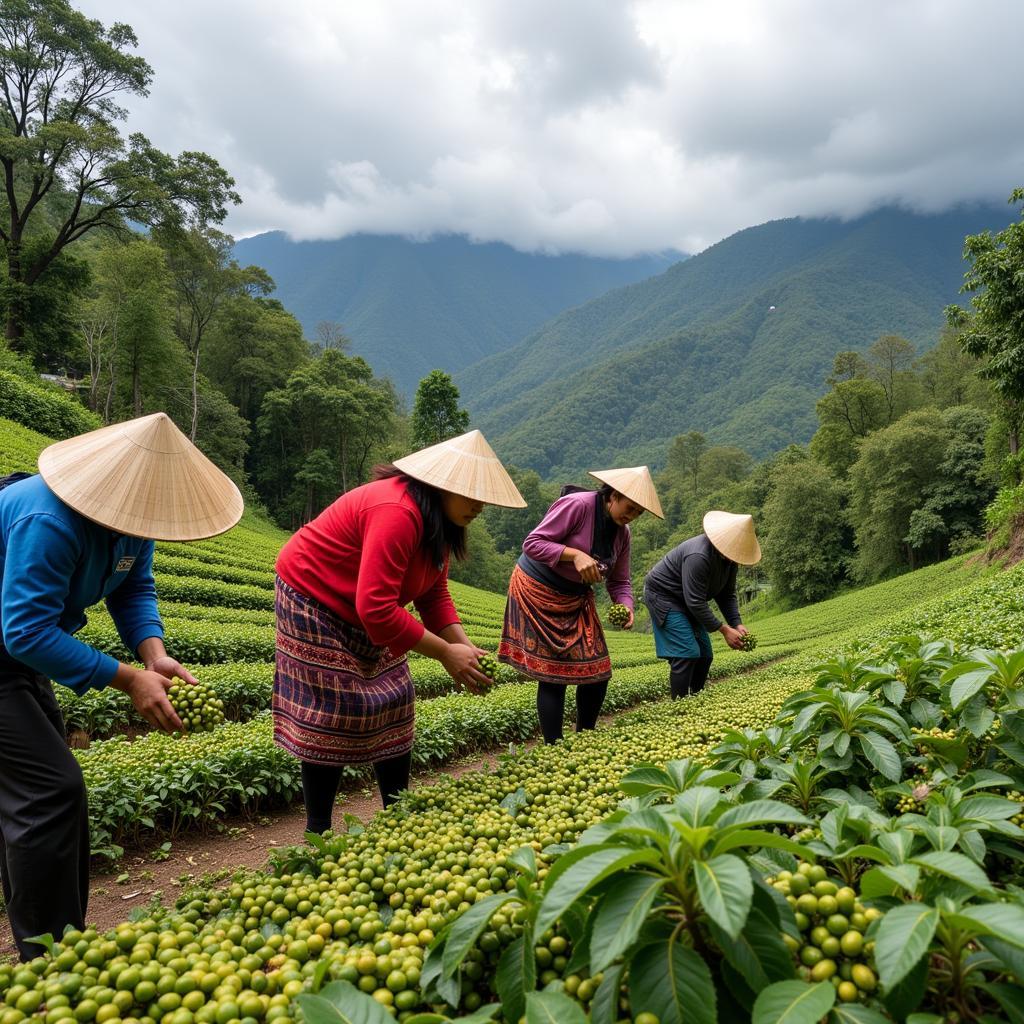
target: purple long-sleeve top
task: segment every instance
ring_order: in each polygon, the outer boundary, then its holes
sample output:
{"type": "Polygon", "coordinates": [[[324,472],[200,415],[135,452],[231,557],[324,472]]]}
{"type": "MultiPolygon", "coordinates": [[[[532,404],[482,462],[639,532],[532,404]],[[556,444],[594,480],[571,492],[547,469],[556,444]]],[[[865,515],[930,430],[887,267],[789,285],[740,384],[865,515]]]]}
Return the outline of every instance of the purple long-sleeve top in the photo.
{"type": "MultiPolygon", "coordinates": [[[[564,548],[569,547],[590,553],[597,508],[594,491],[581,491],[568,494],[554,502],[542,520],[524,540],[522,551],[530,558],[547,566],[567,580],[577,584],[583,584],[583,580],[571,561],[559,562],[564,548]]],[[[634,605],[630,572],[631,536],[629,526],[620,526],[616,533],[605,583],[611,599],[632,609],[634,605]]]]}

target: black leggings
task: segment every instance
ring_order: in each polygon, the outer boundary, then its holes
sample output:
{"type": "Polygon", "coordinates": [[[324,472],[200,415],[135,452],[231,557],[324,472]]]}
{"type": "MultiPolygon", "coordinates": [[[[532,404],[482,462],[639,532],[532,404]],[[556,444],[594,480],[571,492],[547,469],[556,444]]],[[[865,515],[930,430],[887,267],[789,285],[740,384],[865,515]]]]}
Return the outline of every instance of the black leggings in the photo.
{"type": "Polygon", "coordinates": [[[712,658],[699,658],[693,659],[673,658],[669,660],[670,672],[670,687],[672,700],[694,695],[704,688],[712,662],[712,658]]]}
{"type": "MultiPolygon", "coordinates": [[[[551,744],[563,738],[563,725],[565,709],[565,693],[568,685],[539,682],[537,700],[538,715],[545,744],[551,744]]],[[[576,731],[594,730],[607,691],[608,681],[598,683],[580,684],[575,685],[576,695],[576,731]]]]}
{"type": "MultiPolygon", "coordinates": [[[[307,815],[307,831],[321,834],[331,828],[333,809],[344,767],[306,762],[301,763],[303,797],[307,815]]],[[[411,752],[394,758],[374,763],[373,768],[384,808],[396,802],[402,791],[408,788],[411,764],[411,752]]]]}

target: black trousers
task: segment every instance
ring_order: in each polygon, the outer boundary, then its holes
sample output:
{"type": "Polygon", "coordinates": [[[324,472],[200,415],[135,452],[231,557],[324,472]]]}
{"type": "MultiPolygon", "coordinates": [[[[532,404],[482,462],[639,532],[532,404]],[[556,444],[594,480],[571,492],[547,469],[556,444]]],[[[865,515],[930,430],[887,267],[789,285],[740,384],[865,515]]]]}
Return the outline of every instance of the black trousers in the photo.
{"type": "Polygon", "coordinates": [[[87,795],[81,768],[67,746],[63,719],[49,681],[26,666],[4,659],[0,661],[0,880],[14,939],[23,960],[42,954],[44,948],[25,939],[47,932],[59,939],[67,925],[83,928],[88,898],[90,849],[87,795]]]}
{"type": "MultiPolygon", "coordinates": [[[[562,739],[565,708],[565,692],[569,687],[563,684],[539,682],[537,700],[538,716],[544,741],[548,745],[562,739]]],[[[598,683],[578,684],[574,686],[576,705],[576,732],[595,729],[602,705],[607,691],[608,681],[598,683]]]]}
{"type": "Polygon", "coordinates": [[[693,659],[673,658],[669,659],[670,674],[670,686],[672,699],[677,699],[696,694],[704,688],[712,662],[712,658],[699,658],[693,659]]]}
{"type": "MultiPolygon", "coordinates": [[[[307,816],[307,831],[321,834],[331,828],[334,804],[339,789],[343,767],[302,761],[301,768],[303,795],[307,816]]],[[[403,791],[408,789],[411,769],[411,752],[403,755],[372,764],[384,808],[396,802],[403,791]]]]}

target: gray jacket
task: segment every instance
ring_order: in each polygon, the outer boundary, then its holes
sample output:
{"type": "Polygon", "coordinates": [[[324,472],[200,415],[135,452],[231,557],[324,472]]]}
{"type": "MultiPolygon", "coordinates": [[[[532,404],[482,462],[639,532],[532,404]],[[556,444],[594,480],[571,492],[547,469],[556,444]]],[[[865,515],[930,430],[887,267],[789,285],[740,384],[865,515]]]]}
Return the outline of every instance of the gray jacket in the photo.
{"type": "Polygon", "coordinates": [[[714,600],[727,623],[734,627],[741,624],[736,593],[737,564],[728,560],[715,549],[705,534],[684,541],[663,557],[646,575],[644,590],[644,601],[659,626],[664,624],[668,611],[679,610],[711,632],[719,630],[722,624],[712,611],[708,602],[714,600]]]}

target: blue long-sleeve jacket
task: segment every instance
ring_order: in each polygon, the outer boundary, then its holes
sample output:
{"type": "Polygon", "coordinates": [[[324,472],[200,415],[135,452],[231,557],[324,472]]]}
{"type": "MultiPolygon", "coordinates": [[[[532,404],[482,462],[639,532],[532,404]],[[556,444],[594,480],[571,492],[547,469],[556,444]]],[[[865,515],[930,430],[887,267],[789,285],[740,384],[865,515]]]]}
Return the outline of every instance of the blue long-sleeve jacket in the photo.
{"type": "Polygon", "coordinates": [[[134,653],[144,639],[163,636],[152,571],[153,541],[118,534],[81,516],[58,499],[37,475],[0,489],[0,643],[11,658],[80,693],[107,685],[117,672],[118,661],[72,636],[86,624],[85,610],[103,598],[126,647],[134,653]]]}

